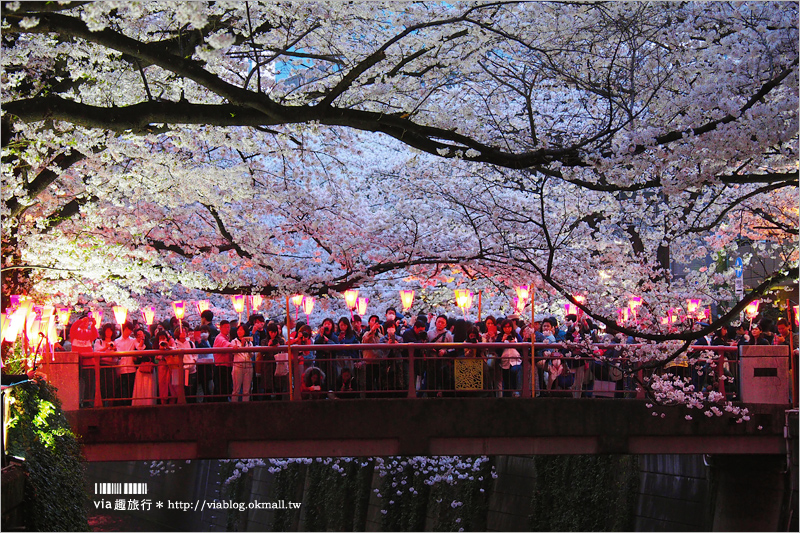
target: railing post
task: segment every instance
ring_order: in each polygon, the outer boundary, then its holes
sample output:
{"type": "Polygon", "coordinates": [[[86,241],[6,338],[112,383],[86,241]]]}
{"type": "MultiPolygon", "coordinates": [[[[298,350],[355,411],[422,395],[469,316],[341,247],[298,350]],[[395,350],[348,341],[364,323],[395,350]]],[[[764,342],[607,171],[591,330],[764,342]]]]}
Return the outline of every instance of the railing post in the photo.
{"type": "Polygon", "coordinates": [[[408,349],[408,383],[407,388],[408,398],[416,398],[416,385],[415,362],[415,349],[408,349]]]}
{"type": "MultiPolygon", "coordinates": [[[[186,400],[185,389],[184,389],[186,381],[186,370],[185,366],[183,362],[183,355],[180,355],[181,360],[180,373],[180,381],[177,387],[178,391],[177,404],[185,404],[188,402],[186,400]]],[[[172,378],[172,374],[173,370],[170,370],[170,378],[172,378]]]]}
{"type": "Polygon", "coordinates": [[[100,378],[100,357],[93,354],[93,364],[95,371],[95,388],[94,407],[102,407],[101,381],[100,378]]]}
{"type": "MultiPolygon", "coordinates": [[[[522,386],[521,397],[526,398],[531,398],[532,396],[531,392],[533,387],[533,375],[531,372],[531,358],[527,357],[525,353],[528,351],[528,347],[523,348],[522,361],[522,386]]],[[[531,355],[533,354],[533,350],[530,351],[531,355]]]]}
{"type": "MultiPolygon", "coordinates": [[[[299,375],[299,361],[293,352],[291,346],[287,346],[287,350],[290,363],[290,382],[289,386],[290,394],[290,400],[295,401],[301,400],[300,389],[300,381],[303,375],[299,375]]],[[[300,353],[298,349],[298,356],[300,353]]]]}
{"type": "MultiPolygon", "coordinates": [[[[645,391],[643,383],[644,383],[643,376],[644,378],[644,372],[640,369],[637,374],[639,384],[637,384],[636,399],[645,399],[645,391]]],[[[622,379],[625,380],[625,376],[623,375],[622,379]]],[[[624,391],[624,381],[623,382],[623,393],[624,391]]]]}
{"type": "Polygon", "coordinates": [[[792,339],[790,341],[789,350],[790,376],[792,380],[792,405],[794,409],[798,409],[800,402],[798,402],[798,397],[800,394],[800,375],[798,372],[798,364],[800,361],[800,353],[796,353],[792,339]]]}
{"type": "Polygon", "coordinates": [[[718,354],[717,361],[717,365],[716,372],[718,387],[718,391],[725,399],[725,380],[721,379],[724,375],[725,353],[722,349],[718,354]]]}

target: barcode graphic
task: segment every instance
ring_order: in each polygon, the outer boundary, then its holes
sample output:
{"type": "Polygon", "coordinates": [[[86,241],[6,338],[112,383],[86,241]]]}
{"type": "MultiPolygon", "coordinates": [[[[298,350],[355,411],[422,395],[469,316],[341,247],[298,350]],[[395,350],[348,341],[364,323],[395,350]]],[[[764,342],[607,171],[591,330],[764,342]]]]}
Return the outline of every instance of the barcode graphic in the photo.
{"type": "Polygon", "coordinates": [[[147,483],[95,483],[95,494],[106,495],[118,495],[122,494],[127,495],[139,494],[143,495],[147,495],[147,483]]]}

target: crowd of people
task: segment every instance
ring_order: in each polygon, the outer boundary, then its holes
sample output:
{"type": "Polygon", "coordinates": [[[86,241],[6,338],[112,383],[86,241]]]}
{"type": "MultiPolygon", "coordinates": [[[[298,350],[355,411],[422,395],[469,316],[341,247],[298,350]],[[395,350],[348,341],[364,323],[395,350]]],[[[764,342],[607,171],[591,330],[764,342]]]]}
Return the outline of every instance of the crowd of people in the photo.
{"type": "MultiPolygon", "coordinates": [[[[212,311],[203,311],[199,326],[173,319],[147,327],[134,321],[119,326],[103,324],[92,343],[93,319],[85,315],[70,328],[72,346],[64,347],[81,353],[81,405],[93,406],[96,379],[94,358],[99,358],[101,396],[105,405],[148,405],[176,403],[181,395],[189,402],[226,402],[288,399],[292,382],[288,345],[299,362],[299,388],[303,398],[407,397],[411,389],[418,396],[519,396],[522,388],[522,359],[528,357],[530,340],[554,347],[538,347],[534,354],[533,392],[535,396],[586,397],[597,396],[632,397],[636,388],[623,347],[636,341],[611,328],[600,329],[590,318],[568,314],[562,323],[552,316],[527,324],[514,314],[500,319],[490,316],[478,323],[449,317],[420,314],[415,317],[404,317],[390,307],[382,318],[372,314],[364,325],[361,316],[325,318],[315,331],[304,322],[268,320],[261,314],[252,314],[246,322],[222,320],[215,325],[212,311]],[[275,347],[276,351],[230,351],[215,353],[160,354],[156,351],[249,347],[275,347]],[[413,348],[413,368],[409,368],[412,350],[401,346],[408,343],[464,343],[454,348],[413,348]],[[472,387],[456,387],[456,373],[470,359],[472,387]],[[577,347],[584,341],[607,346],[586,351],[577,347]],[[510,344],[502,347],[480,347],[484,343],[510,344]],[[143,355],[113,355],[117,352],[139,352],[143,355]],[[379,349],[357,345],[382,345],[379,349]]],[[[723,328],[698,340],[696,345],[798,344],[789,322],[781,318],[774,332],[772,320],[723,328]]],[[[697,390],[714,388],[714,372],[706,372],[703,363],[691,364],[684,356],[667,364],[667,371],[690,379],[697,390]]],[[[729,364],[724,371],[733,378],[729,364]]]]}

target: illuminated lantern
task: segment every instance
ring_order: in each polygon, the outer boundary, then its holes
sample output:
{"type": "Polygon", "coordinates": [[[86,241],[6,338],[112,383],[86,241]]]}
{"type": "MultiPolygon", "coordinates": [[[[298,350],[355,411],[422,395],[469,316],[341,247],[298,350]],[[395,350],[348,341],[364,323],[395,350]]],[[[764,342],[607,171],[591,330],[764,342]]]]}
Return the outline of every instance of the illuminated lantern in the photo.
{"type": "Polygon", "coordinates": [[[39,325],[39,331],[37,334],[41,333],[50,345],[51,344],[55,343],[58,339],[57,333],[55,327],[55,318],[54,309],[51,305],[47,305],[42,309],[39,325]]]}
{"type": "Polygon", "coordinates": [[[186,306],[184,301],[173,301],[172,304],[174,314],[177,319],[181,321],[185,315],[186,306]]]}
{"type": "Polygon", "coordinates": [[[638,307],[642,305],[642,298],[637,296],[633,296],[629,301],[629,307],[635,314],[635,311],[638,307]]]}
{"type": "Polygon", "coordinates": [[[115,306],[112,308],[116,321],[120,326],[126,321],[127,317],[128,311],[125,307],[121,306],[115,306]]]}
{"type": "Polygon", "coordinates": [[[400,290],[400,297],[402,306],[404,312],[411,308],[414,298],[414,290],[400,290]]]}
{"type": "MultiPolygon", "coordinates": [[[[566,315],[573,314],[578,314],[579,310],[578,306],[569,302],[565,305],[566,315]]],[[[578,303],[585,304],[586,299],[585,296],[579,295],[573,295],[573,299],[578,303]]]]}
{"type": "Polygon", "coordinates": [[[529,290],[529,286],[525,285],[522,285],[515,288],[517,295],[518,299],[524,302],[525,301],[529,298],[530,291],[529,290]]]}
{"type": "Polygon", "coordinates": [[[27,316],[25,325],[28,339],[35,340],[41,328],[42,308],[38,306],[34,306],[29,312],[27,316]]]}
{"type": "Polygon", "coordinates": [[[314,297],[303,297],[302,302],[302,306],[305,314],[308,316],[312,313],[314,306],[314,297]]]}
{"type": "Polygon", "coordinates": [[[365,315],[367,310],[368,298],[364,297],[359,297],[356,301],[356,310],[359,315],[365,315]]]}
{"type": "Polygon", "coordinates": [[[11,314],[7,311],[8,312],[0,314],[0,331],[2,331],[3,337],[5,339],[6,334],[10,328],[11,322],[11,314]]]}
{"type": "Polygon", "coordinates": [[[460,308],[462,305],[463,300],[465,291],[461,289],[454,289],[456,305],[460,308]]]}
{"type": "Polygon", "coordinates": [[[515,296],[514,301],[514,306],[517,314],[521,314],[526,304],[526,300],[515,296]]]}
{"type": "Polygon", "coordinates": [[[456,303],[458,307],[462,309],[462,312],[466,313],[466,310],[470,308],[472,304],[473,297],[473,293],[466,290],[456,290],[456,303]]]}
{"type": "Polygon", "coordinates": [[[232,295],[231,298],[233,305],[235,311],[240,314],[244,311],[245,299],[244,295],[232,295]]]}
{"type": "Polygon", "coordinates": [[[254,295],[252,296],[251,297],[252,307],[254,311],[258,309],[262,303],[264,298],[260,295],[254,295]]]}
{"type": "Polygon", "coordinates": [[[800,325],[800,307],[796,306],[794,308],[794,315],[795,323],[796,325],[800,325]]]}
{"type": "Polygon", "coordinates": [[[155,317],[155,308],[152,306],[148,306],[141,309],[144,322],[149,326],[153,324],[155,317]]]}
{"type": "Polygon", "coordinates": [[[344,292],[344,296],[348,309],[353,309],[356,305],[357,300],[359,291],[355,289],[350,289],[344,292]]]}
{"type": "Polygon", "coordinates": [[[71,313],[70,308],[66,307],[60,307],[56,309],[59,324],[65,327],[68,323],[71,313]]]}
{"type": "Polygon", "coordinates": [[[628,308],[619,308],[618,311],[618,323],[623,324],[625,324],[629,319],[630,321],[632,311],[628,308]]]}
{"type": "Polygon", "coordinates": [[[201,316],[203,312],[209,309],[210,309],[210,301],[208,300],[200,300],[196,302],[198,312],[201,316]]]}
{"type": "Polygon", "coordinates": [[[690,316],[695,315],[698,313],[700,306],[700,299],[691,299],[687,301],[687,306],[686,313],[690,316]]]}
{"type": "Polygon", "coordinates": [[[21,313],[19,309],[13,310],[10,307],[4,315],[5,320],[2,327],[3,335],[3,339],[7,342],[14,343],[20,331],[22,323],[24,322],[25,314],[21,313]]]}
{"type": "Polygon", "coordinates": [[[90,308],[92,316],[94,319],[95,324],[96,328],[100,328],[102,323],[103,311],[101,308],[97,308],[91,307],[93,308],[90,308]]]}
{"type": "Polygon", "coordinates": [[[753,320],[758,314],[759,304],[760,304],[759,300],[754,300],[749,303],[745,309],[745,312],[749,320],[753,320]]]}
{"type": "Polygon", "coordinates": [[[294,305],[299,308],[302,305],[304,298],[303,296],[298,294],[292,297],[291,300],[294,305]]]}

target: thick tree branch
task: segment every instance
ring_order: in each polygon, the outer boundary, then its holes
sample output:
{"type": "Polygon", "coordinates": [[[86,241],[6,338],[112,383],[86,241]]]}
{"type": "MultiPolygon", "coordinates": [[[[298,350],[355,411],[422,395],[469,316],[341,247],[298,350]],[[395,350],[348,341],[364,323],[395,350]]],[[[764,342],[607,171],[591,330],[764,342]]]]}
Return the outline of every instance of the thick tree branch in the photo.
{"type": "MultiPolygon", "coordinates": [[[[33,180],[26,184],[24,188],[28,198],[35,198],[41,193],[60,176],[60,173],[55,172],[49,168],[44,168],[33,180]]],[[[60,153],[53,159],[50,166],[54,165],[63,171],[77,162],[86,158],[85,154],[73,149],[68,153],[60,153]]],[[[23,205],[15,196],[6,201],[6,206],[9,208],[11,217],[19,217],[29,206],[23,205]]]]}

